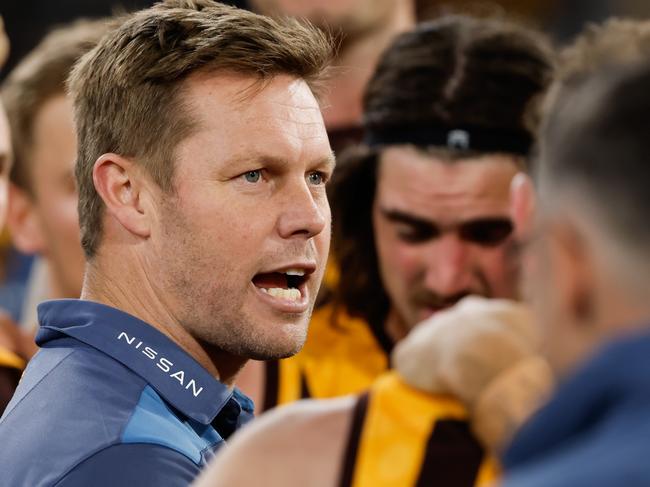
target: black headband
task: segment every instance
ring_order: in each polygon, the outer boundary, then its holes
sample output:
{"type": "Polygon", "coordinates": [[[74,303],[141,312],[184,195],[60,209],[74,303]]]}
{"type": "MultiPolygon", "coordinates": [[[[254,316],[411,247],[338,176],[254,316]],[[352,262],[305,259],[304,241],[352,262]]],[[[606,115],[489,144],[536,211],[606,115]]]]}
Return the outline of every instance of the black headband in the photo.
{"type": "Polygon", "coordinates": [[[491,153],[507,153],[525,156],[529,155],[533,142],[531,135],[524,131],[510,131],[473,126],[447,127],[438,125],[414,124],[412,125],[401,125],[393,127],[367,128],[364,140],[365,144],[373,148],[390,145],[412,144],[418,146],[431,146],[442,147],[462,151],[471,151],[491,153]]]}

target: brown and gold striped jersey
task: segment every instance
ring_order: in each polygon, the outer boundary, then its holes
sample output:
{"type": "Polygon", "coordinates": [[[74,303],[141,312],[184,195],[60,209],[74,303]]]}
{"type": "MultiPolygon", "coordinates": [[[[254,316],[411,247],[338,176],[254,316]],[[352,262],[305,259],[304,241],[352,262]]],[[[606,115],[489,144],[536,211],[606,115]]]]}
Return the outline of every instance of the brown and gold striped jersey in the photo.
{"type": "Polygon", "coordinates": [[[396,373],[390,372],[377,380],[369,391],[359,396],[355,409],[342,468],[340,487],[423,487],[427,486],[464,487],[483,486],[494,481],[498,473],[495,461],[485,455],[483,450],[470,431],[467,412],[457,400],[446,396],[432,396],[416,390],[402,382],[396,373]]]}
{"type": "Polygon", "coordinates": [[[0,347],[0,415],[1,415],[14,393],[26,364],[25,360],[6,348],[0,347]]]}
{"type": "Polygon", "coordinates": [[[350,317],[344,311],[337,311],[330,305],[318,309],[313,314],[307,341],[302,351],[293,357],[279,361],[267,362],[266,371],[265,396],[263,410],[267,410],[277,405],[287,404],[300,399],[309,398],[323,399],[358,393],[368,389],[376,378],[389,368],[389,353],[364,320],[350,317]]]}

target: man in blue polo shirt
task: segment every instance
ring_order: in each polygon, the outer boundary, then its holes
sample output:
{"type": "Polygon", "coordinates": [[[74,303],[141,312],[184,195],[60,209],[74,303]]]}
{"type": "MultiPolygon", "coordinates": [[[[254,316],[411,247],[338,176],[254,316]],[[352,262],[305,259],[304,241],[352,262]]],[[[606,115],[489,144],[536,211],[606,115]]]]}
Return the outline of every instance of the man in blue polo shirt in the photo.
{"type": "Polygon", "coordinates": [[[68,80],[74,104],[79,149],[76,167],[81,235],[87,263],[81,300],[50,301],[39,306],[39,352],[31,362],[0,423],[0,470],[3,485],[20,486],[187,485],[224,441],[251,416],[252,403],[231,386],[246,359],[274,359],[292,355],[301,348],[329,249],[330,213],[324,187],[335,165],[313,88],[317,84],[330,55],[330,44],[319,31],[288,20],[276,21],[207,0],[169,0],[128,17],[80,61],[68,80]]]}

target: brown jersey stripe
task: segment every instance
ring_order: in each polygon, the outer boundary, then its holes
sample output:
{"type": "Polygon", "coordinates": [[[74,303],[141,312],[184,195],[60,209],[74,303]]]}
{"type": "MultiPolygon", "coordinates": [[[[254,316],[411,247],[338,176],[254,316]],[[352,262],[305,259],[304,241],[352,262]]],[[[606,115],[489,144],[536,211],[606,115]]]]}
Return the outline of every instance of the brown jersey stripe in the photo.
{"type": "Polygon", "coordinates": [[[474,487],[483,457],[483,450],[472,434],[466,421],[452,420],[439,420],[435,423],[433,431],[427,443],[425,456],[416,487],[431,487],[435,486],[456,487],[474,487]]]}
{"type": "Polygon", "coordinates": [[[279,362],[276,360],[270,360],[265,362],[265,371],[264,394],[263,408],[262,411],[267,411],[278,405],[279,379],[279,362]]]}
{"type": "Polygon", "coordinates": [[[309,388],[306,377],[303,372],[300,375],[300,389],[301,399],[308,399],[312,397],[309,388]]]}
{"type": "Polygon", "coordinates": [[[351,487],[353,480],[356,464],[359,445],[368,407],[369,397],[369,393],[367,392],[360,395],[353,411],[352,421],[348,437],[348,441],[343,459],[343,463],[341,473],[341,478],[339,484],[340,487],[351,487]]]}

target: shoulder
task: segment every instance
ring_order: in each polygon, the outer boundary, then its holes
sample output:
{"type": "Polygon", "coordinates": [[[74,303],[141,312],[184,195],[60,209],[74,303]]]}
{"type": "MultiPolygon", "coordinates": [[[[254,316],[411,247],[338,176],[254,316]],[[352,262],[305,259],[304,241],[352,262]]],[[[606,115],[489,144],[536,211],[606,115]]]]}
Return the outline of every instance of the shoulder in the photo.
{"type": "Polygon", "coordinates": [[[604,422],[584,435],[572,438],[561,447],[535,461],[530,461],[520,468],[512,470],[505,478],[503,487],[542,487],[550,485],[561,487],[572,487],[578,485],[588,485],[594,487],[604,487],[614,485],[624,485],[628,487],[640,487],[650,485],[650,470],[647,465],[647,439],[650,435],[650,430],[647,414],[631,414],[627,417],[620,417],[604,422]]]}
{"type": "Polygon", "coordinates": [[[309,485],[313,487],[327,487],[336,485],[340,461],[343,455],[356,398],[351,396],[329,400],[302,401],[276,409],[264,415],[237,434],[202,477],[197,487],[240,485],[264,485],[268,487],[285,487],[309,485]],[[256,465],[252,470],[249,465],[256,465]]]}
{"type": "Polygon", "coordinates": [[[20,448],[0,449],[0,470],[5,471],[11,465],[11,483],[23,485],[31,484],[26,479],[38,478],[45,482],[54,482],[75,466],[80,465],[99,451],[123,443],[128,444],[143,443],[165,447],[174,441],[175,453],[188,458],[198,450],[193,438],[187,439],[189,429],[170,413],[166,415],[162,401],[146,400],[146,383],[123,366],[89,347],[61,347],[42,349],[30,363],[13,399],[0,423],[0,435],[9,443],[22,446],[20,448]],[[144,423],[155,425],[156,430],[142,427],[144,423]],[[39,458],[39,462],[29,462],[35,457],[39,458]],[[26,457],[24,451],[31,451],[26,457]]]}
{"type": "Polygon", "coordinates": [[[67,473],[55,486],[60,487],[71,487],[92,485],[96,487],[106,487],[118,485],[128,485],[151,486],[163,485],[171,487],[185,486],[192,482],[199,472],[199,467],[182,455],[171,449],[162,446],[149,444],[116,444],[108,447],[94,454],[80,463],[67,473]]]}
{"type": "Polygon", "coordinates": [[[212,450],[224,440],[209,425],[200,436],[186,421],[182,421],[150,386],[146,386],[142,392],[141,396],[121,434],[120,441],[125,444],[147,444],[165,447],[185,457],[196,465],[205,465],[207,456],[211,456],[212,450]]]}
{"type": "Polygon", "coordinates": [[[421,391],[407,384],[396,371],[389,371],[376,379],[370,389],[371,401],[384,408],[390,405],[398,405],[402,407],[392,410],[399,415],[408,411],[409,415],[431,416],[432,418],[447,417],[455,419],[464,420],[468,418],[467,410],[461,401],[449,395],[441,394],[433,394],[421,391]]]}
{"type": "MultiPolygon", "coordinates": [[[[6,420],[10,420],[14,416],[31,417],[30,425],[40,417],[44,423],[54,418],[58,419],[50,428],[62,428],[61,420],[68,418],[72,421],[79,421],[79,410],[91,412],[93,418],[105,415],[113,416],[122,412],[129,414],[138,401],[145,382],[125,367],[89,346],[79,346],[73,340],[69,340],[70,345],[41,349],[30,362],[23,375],[12,403],[8,408],[6,420]]],[[[123,417],[116,418],[117,423],[121,421],[123,417]]]]}
{"type": "MultiPolygon", "coordinates": [[[[311,437],[319,437],[322,430],[330,431],[330,434],[346,430],[349,416],[356,401],[355,395],[328,400],[306,400],[273,410],[260,418],[257,423],[258,434],[266,433],[276,438],[293,437],[297,434],[307,433],[311,437]]],[[[254,434],[253,428],[249,428],[241,434],[242,440],[246,436],[254,434]]]]}

